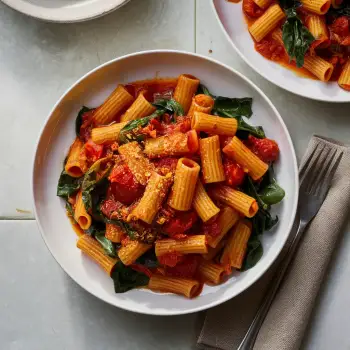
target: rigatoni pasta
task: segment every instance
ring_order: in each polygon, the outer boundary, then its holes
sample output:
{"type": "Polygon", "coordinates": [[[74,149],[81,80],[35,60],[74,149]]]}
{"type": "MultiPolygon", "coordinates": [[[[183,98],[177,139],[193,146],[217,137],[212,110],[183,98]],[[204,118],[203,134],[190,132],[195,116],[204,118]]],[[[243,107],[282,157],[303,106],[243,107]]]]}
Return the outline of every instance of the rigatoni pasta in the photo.
{"type": "Polygon", "coordinates": [[[205,183],[221,182],[225,180],[225,175],[223,166],[221,153],[219,135],[208,137],[200,140],[200,153],[202,166],[203,178],[205,183]]]}
{"type": "Polygon", "coordinates": [[[274,4],[267,9],[265,13],[252,24],[249,28],[250,33],[257,42],[259,42],[275,28],[279,24],[281,20],[285,18],[285,15],[281,8],[278,4],[274,4]]]}
{"type": "Polygon", "coordinates": [[[233,118],[224,118],[217,116],[210,115],[206,113],[200,112],[195,111],[192,118],[191,125],[192,128],[197,131],[203,131],[212,134],[228,136],[234,136],[237,130],[238,124],[237,120],[233,118]]]}
{"type": "Polygon", "coordinates": [[[268,164],[265,163],[246,146],[243,143],[238,137],[233,137],[230,143],[226,145],[223,149],[223,151],[228,157],[233,159],[245,169],[246,169],[254,181],[260,178],[265,174],[268,169],[268,164]]]}
{"type": "Polygon", "coordinates": [[[185,115],[188,111],[190,107],[192,100],[193,97],[198,88],[199,84],[199,80],[195,77],[191,75],[187,74],[183,74],[179,76],[177,85],[174,92],[174,99],[182,106],[185,113],[185,115]]]}
{"type": "Polygon", "coordinates": [[[114,120],[120,113],[131,105],[134,100],[133,96],[121,85],[118,85],[117,87],[111,94],[103,104],[98,108],[96,110],[94,114],[94,120],[97,125],[104,125],[108,124],[114,120]]]}
{"type": "Polygon", "coordinates": [[[181,211],[185,211],[191,208],[193,198],[199,174],[200,168],[198,164],[192,160],[187,158],[182,158],[178,160],[176,168],[174,181],[168,201],[168,204],[174,209],[181,211]]]}
{"type": "Polygon", "coordinates": [[[274,162],[280,153],[276,142],[265,137],[264,132],[258,128],[253,129],[248,123],[242,124],[241,118],[252,115],[252,99],[247,97],[231,98],[213,95],[205,86],[199,86],[199,79],[189,75],[182,75],[177,79],[155,80],[136,82],[119,87],[100,108],[88,110],[85,106],[79,114],[76,126],[77,137],[71,147],[57,186],[57,195],[65,199],[67,215],[79,237],[77,247],[101,266],[113,278],[115,293],[124,293],[131,289],[143,287],[159,292],[171,292],[190,298],[199,295],[205,282],[210,285],[223,283],[232,268],[240,269],[252,246],[256,246],[258,237],[266,228],[266,221],[271,227],[279,221],[270,215],[267,208],[283,198],[283,191],[280,187],[277,193],[273,193],[273,203],[267,203],[260,212],[256,199],[257,194],[271,191],[272,168],[268,165],[274,162]],[[118,102],[118,94],[130,95],[128,106],[115,112],[118,102]],[[254,239],[254,245],[247,244],[252,235],[254,239]],[[246,130],[254,130],[252,135],[246,130]]]}
{"type": "Polygon", "coordinates": [[[123,116],[121,117],[121,121],[123,122],[142,118],[147,116],[153,113],[156,109],[156,107],[151,104],[151,103],[147,101],[143,93],[141,92],[133,103],[127,110],[123,116]]]}

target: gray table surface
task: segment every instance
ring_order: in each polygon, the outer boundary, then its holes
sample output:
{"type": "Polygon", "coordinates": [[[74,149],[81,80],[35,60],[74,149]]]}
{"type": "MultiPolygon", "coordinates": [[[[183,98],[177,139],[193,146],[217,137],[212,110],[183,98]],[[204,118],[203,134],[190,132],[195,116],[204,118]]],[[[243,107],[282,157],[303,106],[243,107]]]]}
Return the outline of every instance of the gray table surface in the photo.
{"type": "MultiPolygon", "coordinates": [[[[175,317],[153,317],[134,314],[114,308],[100,301],[77,286],[58,266],[42,241],[31,210],[32,202],[30,188],[31,164],[37,138],[46,116],[57,99],[75,80],[94,67],[115,57],[136,51],[151,49],[177,49],[195,52],[223,61],[246,75],[268,95],[283,117],[290,131],[299,160],[311,135],[316,132],[346,142],[350,135],[350,104],[335,105],[308,100],[291,94],[269,83],[249,68],[234,51],[219,28],[208,0],[133,0],[117,11],[100,19],[84,23],[67,25],[40,22],[17,13],[0,3],[0,94],[2,130],[0,141],[0,191],[1,195],[0,208],[0,305],[0,349],[20,350],[65,349],[193,349],[203,315],[199,314],[175,317]]],[[[350,322],[350,295],[349,291],[350,257],[348,253],[350,248],[349,227],[347,227],[335,253],[302,348],[310,350],[350,349],[350,338],[347,334],[350,322]]]]}

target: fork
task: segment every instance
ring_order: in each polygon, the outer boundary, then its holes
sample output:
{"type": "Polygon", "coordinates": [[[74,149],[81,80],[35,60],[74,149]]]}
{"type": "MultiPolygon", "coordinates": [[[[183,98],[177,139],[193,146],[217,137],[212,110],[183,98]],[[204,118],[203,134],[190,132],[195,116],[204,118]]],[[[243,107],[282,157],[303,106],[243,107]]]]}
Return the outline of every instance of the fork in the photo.
{"type": "Polygon", "coordinates": [[[331,184],[331,182],[341,160],[343,153],[336,150],[332,151],[328,148],[317,145],[304,164],[299,173],[301,181],[298,206],[299,218],[299,223],[297,231],[283,259],[276,272],[268,290],[256,314],[254,319],[240,345],[238,350],[249,350],[253,349],[257,335],[266,316],[291,261],[297,248],[305,229],[318,212],[325,199],[331,184]],[[320,167],[316,166],[321,159],[322,163],[320,167]]]}

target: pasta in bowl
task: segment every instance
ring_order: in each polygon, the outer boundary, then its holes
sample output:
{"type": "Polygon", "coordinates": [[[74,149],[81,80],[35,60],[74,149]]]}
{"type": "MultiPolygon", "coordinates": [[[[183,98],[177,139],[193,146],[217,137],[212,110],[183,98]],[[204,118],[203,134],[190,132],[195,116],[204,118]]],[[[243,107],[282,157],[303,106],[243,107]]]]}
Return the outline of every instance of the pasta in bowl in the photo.
{"type": "Polygon", "coordinates": [[[277,0],[247,0],[237,1],[213,0],[217,15],[231,42],[240,55],[255,69],[266,78],[279,86],[297,94],[319,100],[333,102],[350,102],[350,76],[350,42],[349,21],[350,9],[348,1],[336,0],[277,0]],[[231,20],[236,17],[236,21],[231,20]]]}
{"type": "MultiPolygon", "coordinates": [[[[48,155],[43,168],[40,154],[35,157],[39,163],[34,174],[34,193],[39,224],[46,227],[44,238],[56,258],[67,272],[89,291],[114,305],[145,313],[166,314],[186,313],[212,306],[234,295],[229,288],[237,288],[237,281],[250,274],[252,283],[274,258],[271,252],[277,253],[287,238],[291,223],[284,215],[285,208],[295,215],[295,194],[290,186],[296,183],[295,158],[285,167],[291,170],[287,184],[279,169],[280,163],[291,150],[283,125],[276,142],[266,137],[264,128],[249,121],[259,99],[255,92],[250,95],[224,95],[208,82],[208,76],[185,64],[189,58],[201,64],[208,61],[201,57],[177,53],[162,53],[165,57],[176,55],[184,61],[178,68],[186,72],[167,70],[155,79],[144,79],[144,74],[137,74],[134,79],[120,79],[111,81],[109,92],[96,102],[92,97],[82,100],[76,97],[89,86],[98,89],[93,72],[66,95],[66,101],[72,101],[70,93],[76,96],[75,106],[82,102],[76,117],[60,122],[60,132],[56,132],[43,152],[48,155]],[[59,224],[66,240],[63,244],[57,231],[48,233],[47,226],[56,213],[63,219],[59,224]],[[50,202],[57,189],[58,196],[64,199],[58,201],[59,212],[51,213],[44,203],[50,202]],[[52,186],[51,170],[57,169],[58,185],[52,186]],[[69,139],[61,137],[61,131],[69,129],[71,137],[75,128],[75,136],[69,139]],[[170,300],[176,300],[175,311],[165,302],[170,300]],[[47,180],[52,189],[57,186],[53,193],[47,194],[47,180]],[[52,157],[59,163],[52,168],[49,163],[52,157]],[[57,165],[64,160],[64,148],[67,152],[63,167],[57,165]],[[272,165],[277,159],[276,176],[272,165]],[[281,228],[288,231],[276,236],[281,228]],[[68,259],[62,255],[62,249],[69,255],[68,259]],[[64,140],[65,147],[58,150],[64,140]]],[[[49,121],[41,138],[52,131],[49,121]]],[[[109,65],[116,68],[121,61],[117,60],[109,65]]],[[[110,70],[99,68],[98,73],[105,74],[110,70]]],[[[218,64],[210,61],[213,69],[218,64]]]]}

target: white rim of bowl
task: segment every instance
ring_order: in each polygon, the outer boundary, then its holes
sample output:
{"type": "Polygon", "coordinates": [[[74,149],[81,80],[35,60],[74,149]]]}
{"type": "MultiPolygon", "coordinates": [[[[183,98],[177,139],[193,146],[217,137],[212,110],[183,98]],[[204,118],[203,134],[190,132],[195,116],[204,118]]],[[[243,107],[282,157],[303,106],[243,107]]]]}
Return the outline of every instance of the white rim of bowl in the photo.
{"type": "MultiPolygon", "coordinates": [[[[99,8],[95,6],[97,10],[91,10],[84,12],[79,9],[79,7],[77,11],[47,8],[30,3],[24,0],[0,0],[5,4],[11,8],[23,14],[31,17],[37,19],[50,22],[65,23],[70,23],[81,22],[91,20],[108,14],[116,10],[130,1],[131,0],[115,0],[103,6],[105,0],[101,0],[101,7],[99,8]]],[[[91,8],[93,7],[89,5],[91,8]]]]}
{"type": "Polygon", "coordinates": [[[306,96],[302,94],[297,91],[293,91],[272,79],[257,67],[251,63],[249,59],[240,51],[231,38],[225,28],[220,18],[215,6],[214,1],[216,0],[212,0],[211,5],[214,12],[217,20],[221,28],[227,39],[231,45],[242,59],[247,64],[255,71],[268,81],[284,90],[294,94],[298,96],[322,102],[337,103],[350,103],[350,92],[349,95],[349,99],[345,100],[336,100],[338,101],[331,100],[327,100],[312,96],[306,96]]]}
{"type": "Polygon", "coordinates": [[[141,314],[165,316],[171,316],[188,314],[206,310],[221,304],[237,296],[247,289],[262,277],[279,255],[289,236],[296,216],[299,193],[299,179],[297,161],[293,144],[288,130],[282,118],[277,110],[269,99],[262,90],[242,74],[227,65],[208,57],[194,53],[178,50],[146,50],[118,57],[103,64],[91,70],[69,87],[56,103],[49,113],[41,130],[36,143],[36,147],[32,163],[32,177],[31,182],[34,211],[35,216],[42,238],[53,257],[67,275],[75,281],[82,288],[99,299],[113,306],[126,310],[141,314]],[[276,115],[284,130],[287,136],[287,140],[292,152],[292,158],[295,175],[296,194],[291,213],[291,221],[287,229],[288,233],[278,249],[278,253],[273,256],[271,256],[265,267],[260,274],[254,278],[247,284],[246,288],[232,295],[227,296],[203,306],[196,307],[181,311],[170,311],[166,313],[146,311],[146,312],[131,308],[126,307],[123,305],[118,305],[100,298],[92,289],[81,285],[75,276],[69,274],[59,261],[51,249],[50,245],[47,241],[42,227],[38,218],[34,191],[35,187],[34,182],[35,165],[38,151],[38,147],[47,124],[52,114],[57,107],[70,90],[72,89],[88,76],[98,70],[117,61],[136,56],[141,56],[154,53],[170,53],[197,57],[214,63],[232,72],[241,78],[260,94],[272,109],[276,115]]]}

